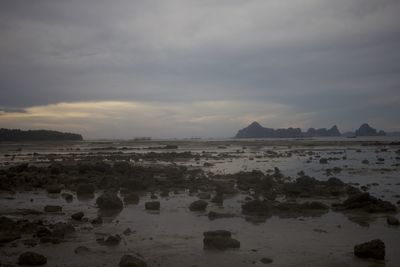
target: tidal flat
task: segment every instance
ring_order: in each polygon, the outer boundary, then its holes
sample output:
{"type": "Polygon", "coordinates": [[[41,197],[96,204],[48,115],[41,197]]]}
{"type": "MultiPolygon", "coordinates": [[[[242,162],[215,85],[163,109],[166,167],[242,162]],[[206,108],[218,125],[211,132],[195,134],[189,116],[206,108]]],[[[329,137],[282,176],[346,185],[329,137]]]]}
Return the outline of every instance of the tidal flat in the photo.
{"type": "Polygon", "coordinates": [[[400,266],[400,229],[398,225],[400,197],[400,143],[395,139],[383,138],[377,139],[322,138],[318,139],[222,140],[183,140],[105,141],[0,143],[0,266],[15,266],[37,264],[49,266],[241,266],[400,266]],[[373,247],[364,253],[354,246],[377,239],[383,242],[384,247],[373,247]],[[33,252],[36,257],[26,252],[33,252]]]}

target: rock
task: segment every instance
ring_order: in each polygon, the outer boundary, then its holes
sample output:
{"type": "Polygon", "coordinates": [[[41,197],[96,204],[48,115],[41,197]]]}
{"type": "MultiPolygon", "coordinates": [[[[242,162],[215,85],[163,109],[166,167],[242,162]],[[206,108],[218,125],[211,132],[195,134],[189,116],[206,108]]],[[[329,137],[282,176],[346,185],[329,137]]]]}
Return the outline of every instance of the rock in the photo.
{"type": "Polygon", "coordinates": [[[218,194],[214,196],[211,200],[212,203],[214,203],[222,205],[224,200],[224,198],[222,194],[218,194]]]}
{"type": "Polygon", "coordinates": [[[371,258],[375,259],[382,260],[385,258],[385,246],[384,242],[379,239],[376,239],[371,241],[357,245],[354,248],[354,253],[357,257],[364,258],[371,258]]]}
{"type": "Polygon", "coordinates": [[[105,245],[110,246],[115,246],[119,244],[121,240],[121,237],[118,235],[112,236],[114,235],[109,235],[111,236],[108,236],[104,243],[105,245]]]}
{"type": "Polygon", "coordinates": [[[92,184],[80,184],[79,186],[78,184],[77,191],[76,189],[78,195],[93,195],[95,192],[95,186],[92,184]]]}
{"type": "Polygon", "coordinates": [[[273,259],[269,258],[263,258],[259,261],[264,264],[269,264],[273,262],[273,259]]]}
{"type": "Polygon", "coordinates": [[[96,217],[97,218],[91,220],[91,223],[95,225],[99,225],[103,223],[103,220],[101,216],[100,216],[96,217]]]}
{"type": "Polygon", "coordinates": [[[16,226],[17,228],[17,223],[13,220],[7,217],[3,216],[1,217],[0,218],[0,229],[3,231],[11,230],[15,229],[16,226]]]}
{"type": "Polygon", "coordinates": [[[348,210],[359,210],[371,213],[378,212],[396,212],[397,209],[396,206],[389,202],[378,199],[372,196],[368,193],[357,193],[359,194],[352,195],[341,204],[336,204],[335,207],[339,209],[348,210]]]}
{"type": "Polygon", "coordinates": [[[160,202],[158,201],[153,201],[149,202],[146,202],[145,205],[145,209],[148,210],[160,210],[160,202]]]}
{"type": "Polygon", "coordinates": [[[123,234],[127,236],[131,234],[132,232],[133,231],[129,228],[128,228],[124,230],[123,234]]]}
{"type": "Polygon", "coordinates": [[[52,233],[47,227],[41,226],[39,227],[38,227],[36,232],[36,236],[39,238],[47,236],[51,236],[52,233]]]}
{"type": "Polygon", "coordinates": [[[320,164],[328,164],[328,159],[324,158],[321,158],[319,161],[320,164]]]}
{"type": "Polygon", "coordinates": [[[63,238],[64,237],[75,232],[75,228],[69,223],[57,222],[59,223],[54,224],[53,227],[52,236],[59,237],[63,238]]]}
{"type": "Polygon", "coordinates": [[[78,246],[78,247],[74,249],[74,253],[79,255],[80,254],[85,254],[91,251],[90,250],[88,247],[84,246],[78,246]]]}
{"type": "Polygon", "coordinates": [[[221,218],[230,218],[235,216],[234,214],[226,213],[222,213],[211,211],[208,214],[208,218],[211,220],[213,220],[221,218]]]}
{"type": "Polygon", "coordinates": [[[61,193],[61,191],[63,187],[62,185],[58,184],[51,184],[53,185],[48,185],[46,188],[47,192],[49,193],[56,194],[61,193]]]}
{"type": "Polygon", "coordinates": [[[137,194],[133,193],[130,193],[125,196],[124,197],[124,203],[127,204],[137,204],[139,201],[139,197],[137,194]]]}
{"type": "Polygon", "coordinates": [[[44,256],[40,254],[33,252],[23,252],[19,257],[18,263],[21,265],[28,265],[32,266],[43,265],[47,263],[47,258],[44,256]]]}
{"type": "Polygon", "coordinates": [[[206,192],[203,192],[198,194],[198,198],[201,199],[206,200],[211,198],[211,194],[206,192]]]}
{"type": "Polygon", "coordinates": [[[0,244],[3,243],[8,243],[21,238],[21,234],[17,232],[13,231],[6,231],[8,232],[3,231],[1,232],[0,233],[0,244]]]}
{"type": "Polygon", "coordinates": [[[144,261],[144,260],[136,256],[130,255],[124,255],[121,259],[119,265],[121,267],[147,267],[147,265],[144,261]]]}
{"type": "Polygon", "coordinates": [[[79,221],[83,218],[84,214],[83,212],[78,212],[71,215],[72,220],[73,219],[79,221]]]}
{"type": "Polygon", "coordinates": [[[68,193],[62,193],[61,195],[67,202],[71,202],[73,199],[73,195],[68,193]]]}
{"type": "Polygon", "coordinates": [[[98,207],[102,210],[119,210],[123,209],[123,203],[119,197],[115,194],[110,192],[106,192],[97,198],[96,203],[98,207]]]}
{"type": "Polygon", "coordinates": [[[44,211],[47,212],[60,212],[62,211],[62,207],[61,206],[53,205],[47,205],[44,207],[44,211]]]}
{"type": "Polygon", "coordinates": [[[256,200],[252,200],[242,204],[242,212],[243,214],[258,215],[265,215],[269,213],[270,211],[270,206],[268,202],[266,201],[256,200]]]}
{"type": "Polygon", "coordinates": [[[204,237],[203,241],[204,249],[214,249],[223,250],[231,248],[240,248],[240,243],[239,241],[232,238],[231,239],[231,234],[229,231],[223,230],[218,230],[214,231],[203,232],[204,237]]]}
{"type": "Polygon", "coordinates": [[[400,224],[399,220],[395,217],[393,216],[388,216],[387,219],[387,223],[390,225],[394,225],[396,226],[400,224]]]}
{"type": "Polygon", "coordinates": [[[206,201],[202,200],[198,200],[191,203],[189,207],[190,211],[203,211],[207,208],[208,204],[206,201]]]}

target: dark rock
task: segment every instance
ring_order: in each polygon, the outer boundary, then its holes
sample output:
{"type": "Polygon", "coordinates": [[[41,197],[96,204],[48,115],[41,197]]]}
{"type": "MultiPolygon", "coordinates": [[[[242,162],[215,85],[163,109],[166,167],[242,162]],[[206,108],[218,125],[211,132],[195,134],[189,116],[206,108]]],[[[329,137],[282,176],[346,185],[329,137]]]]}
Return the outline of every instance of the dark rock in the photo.
{"type": "Polygon", "coordinates": [[[84,246],[78,246],[78,247],[74,249],[74,253],[79,255],[88,253],[89,251],[90,253],[90,249],[88,247],[84,246]]]}
{"type": "Polygon", "coordinates": [[[115,246],[119,244],[121,240],[121,237],[118,235],[112,236],[114,235],[109,235],[111,236],[108,236],[104,243],[105,245],[110,246],[115,246]]]}
{"type": "Polygon", "coordinates": [[[206,200],[211,198],[211,194],[206,192],[203,192],[198,194],[198,198],[201,199],[206,200]]]}
{"type": "Polygon", "coordinates": [[[97,218],[91,220],[91,223],[95,225],[99,225],[103,223],[103,220],[101,216],[100,216],[96,217],[97,218]]]}
{"type": "Polygon", "coordinates": [[[193,202],[192,202],[189,207],[190,211],[203,211],[207,208],[208,204],[209,203],[203,200],[198,200],[193,202]]]}
{"type": "Polygon", "coordinates": [[[222,250],[232,248],[240,248],[240,243],[239,241],[232,238],[231,239],[231,234],[229,231],[223,230],[218,230],[214,231],[203,232],[204,237],[203,241],[204,249],[215,249],[222,250]]]}
{"type": "Polygon", "coordinates": [[[349,210],[359,210],[372,213],[377,212],[396,212],[397,209],[396,206],[389,202],[378,199],[372,196],[368,193],[360,193],[351,196],[347,199],[341,204],[335,205],[336,209],[349,210]]]}
{"type": "Polygon", "coordinates": [[[395,217],[393,216],[388,216],[387,219],[387,223],[390,225],[394,225],[396,226],[400,224],[399,220],[395,217]]]}
{"type": "Polygon", "coordinates": [[[208,214],[208,218],[211,220],[213,220],[221,218],[230,218],[235,216],[234,214],[226,213],[222,213],[211,211],[208,214]]]}
{"type": "Polygon", "coordinates": [[[62,207],[61,206],[53,205],[48,205],[44,207],[44,211],[47,212],[60,212],[62,211],[62,207]]]}
{"type": "Polygon", "coordinates": [[[124,255],[121,259],[119,265],[121,267],[147,267],[147,265],[144,261],[144,260],[139,257],[131,255],[124,255]]]}
{"type": "Polygon", "coordinates": [[[79,221],[83,218],[84,214],[83,212],[78,212],[71,215],[72,220],[73,219],[79,221]]]}
{"type": "Polygon", "coordinates": [[[128,193],[128,194],[124,196],[124,203],[127,204],[137,204],[139,201],[139,196],[137,194],[133,193],[128,193]]]}
{"type": "Polygon", "coordinates": [[[224,200],[224,198],[222,194],[218,194],[214,196],[211,200],[212,203],[214,203],[222,205],[224,200]]]}
{"type": "Polygon", "coordinates": [[[54,224],[52,234],[53,236],[62,238],[66,236],[75,232],[75,228],[69,223],[57,222],[59,223],[54,224]]]}
{"type": "Polygon", "coordinates": [[[73,199],[73,195],[68,193],[62,193],[61,195],[67,202],[71,202],[73,199]]]}
{"type": "Polygon", "coordinates": [[[263,258],[259,261],[264,264],[269,264],[273,262],[273,259],[269,258],[263,258]]]}
{"type": "Polygon", "coordinates": [[[130,228],[128,228],[124,230],[123,234],[128,236],[129,235],[133,232],[132,231],[130,228]]]}
{"type": "Polygon", "coordinates": [[[0,218],[0,228],[2,231],[13,230],[17,227],[17,223],[13,220],[7,217],[3,216],[1,217],[0,218]]]}
{"type": "Polygon", "coordinates": [[[160,202],[158,201],[153,201],[149,202],[146,202],[145,205],[145,209],[148,210],[160,210],[160,202]]]}
{"type": "Polygon", "coordinates": [[[80,184],[79,186],[78,184],[77,191],[76,189],[78,195],[93,195],[95,192],[95,186],[92,184],[80,184]]]}
{"type": "Polygon", "coordinates": [[[115,194],[110,192],[106,192],[97,198],[96,203],[98,207],[102,210],[119,210],[123,209],[123,203],[119,197],[115,194]]]}
{"type": "Polygon", "coordinates": [[[270,204],[266,201],[256,200],[252,200],[242,204],[242,212],[243,214],[256,215],[264,215],[269,214],[270,210],[270,204]]]}
{"type": "Polygon", "coordinates": [[[375,259],[382,260],[385,258],[385,246],[384,242],[379,239],[376,239],[371,241],[357,245],[354,248],[354,253],[357,257],[364,258],[371,258],[375,259]]]}
{"type": "Polygon", "coordinates": [[[38,227],[36,232],[36,236],[39,238],[47,236],[51,236],[52,232],[46,227],[45,226],[42,226],[38,227]]]}
{"type": "Polygon", "coordinates": [[[40,254],[33,252],[23,252],[19,257],[18,263],[21,265],[28,265],[32,266],[43,265],[47,263],[47,258],[44,256],[40,254]]]}
{"type": "Polygon", "coordinates": [[[53,185],[48,185],[46,188],[47,192],[52,194],[56,194],[61,193],[62,187],[63,189],[62,185],[58,184],[51,184],[53,185]]]}
{"type": "Polygon", "coordinates": [[[13,231],[9,231],[5,232],[6,231],[1,231],[0,234],[0,243],[8,243],[18,239],[21,238],[21,234],[17,232],[13,231]]]}

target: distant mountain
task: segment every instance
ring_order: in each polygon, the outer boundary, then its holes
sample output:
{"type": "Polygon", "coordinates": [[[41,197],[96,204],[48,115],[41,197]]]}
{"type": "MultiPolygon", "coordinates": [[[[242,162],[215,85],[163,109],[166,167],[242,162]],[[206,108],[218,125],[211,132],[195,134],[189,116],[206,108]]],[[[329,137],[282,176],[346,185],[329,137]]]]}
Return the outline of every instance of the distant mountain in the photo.
{"type": "Polygon", "coordinates": [[[65,133],[56,131],[46,130],[27,130],[27,131],[16,129],[6,129],[2,128],[0,131],[0,141],[70,141],[68,140],[75,141],[79,141],[84,140],[80,134],[70,133],[65,133]]]}
{"type": "Polygon", "coordinates": [[[336,125],[329,129],[322,128],[318,129],[310,128],[307,132],[303,133],[300,128],[275,129],[262,127],[258,122],[253,122],[248,126],[238,131],[235,138],[294,138],[311,137],[334,136],[339,136],[341,135],[336,125]]]}
{"type": "Polygon", "coordinates": [[[337,126],[335,125],[329,129],[323,128],[318,129],[310,128],[308,130],[304,135],[307,137],[332,137],[341,136],[341,134],[339,131],[337,126]]]}
{"type": "Polygon", "coordinates": [[[361,125],[358,130],[355,131],[355,136],[384,136],[387,134],[383,131],[379,131],[379,132],[375,129],[370,126],[366,123],[365,123],[361,125]]]}

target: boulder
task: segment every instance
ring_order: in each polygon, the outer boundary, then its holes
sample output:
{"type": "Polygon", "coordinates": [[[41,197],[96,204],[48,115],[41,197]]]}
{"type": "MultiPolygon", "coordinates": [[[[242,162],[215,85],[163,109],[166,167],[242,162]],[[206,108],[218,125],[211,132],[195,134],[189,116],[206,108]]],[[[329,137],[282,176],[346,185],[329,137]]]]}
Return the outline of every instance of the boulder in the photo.
{"type": "Polygon", "coordinates": [[[73,219],[79,221],[83,218],[84,214],[83,212],[78,212],[71,215],[72,220],[73,219]]]}
{"type": "Polygon", "coordinates": [[[57,222],[59,223],[54,224],[53,227],[52,235],[55,237],[60,237],[62,238],[66,236],[75,232],[75,228],[69,223],[57,222]]]}
{"type": "Polygon", "coordinates": [[[365,243],[359,244],[354,247],[354,253],[357,257],[364,258],[371,258],[375,259],[382,260],[385,258],[385,246],[384,242],[379,239],[376,239],[365,243]]]}
{"type": "Polygon", "coordinates": [[[121,199],[115,194],[110,192],[106,192],[97,198],[96,203],[98,207],[102,210],[121,210],[123,207],[123,203],[121,199]]]}
{"type": "Polygon", "coordinates": [[[79,184],[76,191],[78,195],[93,195],[95,192],[95,186],[92,184],[79,184]]]}
{"type": "Polygon", "coordinates": [[[0,244],[3,243],[8,243],[18,239],[21,238],[21,234],[17,232],[13,231],[4,231],[0,232],[0,244]]]}
{"type": "Polygon", "coordinates": [[[44,211],[47,212],[60,212],[62,211],[62,207],[57,205],[47,205],[44,207],[44,211]]]}
{"type": "Polygon", "coordinates": [[[137,204],[139,201],[139,196],[137,194],[133,193],[128,193],[128,194],[124,196],[124,203],[127,204],[137,204]]]}
{"type": "Polygon", "coordinates": [[[131,255],[124,255],[121,259],[119,265],[121,267],[147,267],[147,265],[144,261],[144,260],[139,257],[131,255]]]}
{"type": "Polygon", "coordinates": [[[28,265],[32,266],[43,265],[47,263],[47,258],[44,256],[40,254],[33,252],[23,252],[19,257],[18,263],[21,265],[28,265]]]}
{"type": "Polygon", "coordinates": [[[63,186],[59,184],[51,184],[53,185],[49,185],[46,187],[46,191],[49,193],[53,194],[57,194],[61,193],[63,186]]]}
{"type": "Polygon", "coordinates": [[[205,249],[212,249],[223,250],[231,248],[240,248],[240,243],[239,241],[232,238],[230,232],[225,230],[215,230],[217,231],[212,231],[204,232],[203,247],[205,249]]]}
{"type": "Polygon", "coordinates": [[[341,204],[335,205],[336,208],[346,210],[358,210],[367,212],[371,213],[378,212],[396,212],[397,209],[396,206],[389,202],[376,198],[372,196],[368,193],[357,193],[359,194],[352,195],[341,204]]]}
{"type": "Polygon", "coordinates": [[[399,220],[395,217],[393,216],[388,216],[387,219],[387,223],[390,225],[394,225],[396,226],[400,224],[399,220]]]}
{"type": "Polygon", "coordinates": [[[149,202],[146,202],[145,205],[145,209],[148,210],[160,210],[160,202],[158,201],[153,201],[149,202]]]}
{"type": "Polygon", "coordinates": [[[268,202],[266,201],[256,200],[252,200],[242,204],[242,213],[245,214],[250,214],[265,215],[269,213],[270,211],[270,206],[268,202]]]}
{"type": "Polygon", "coordinates": [[[202,200],[198,200],[191,203],[189,207],[190,211],[203,211],[207,208],[208,204],[206,201],[202,200]]]}

